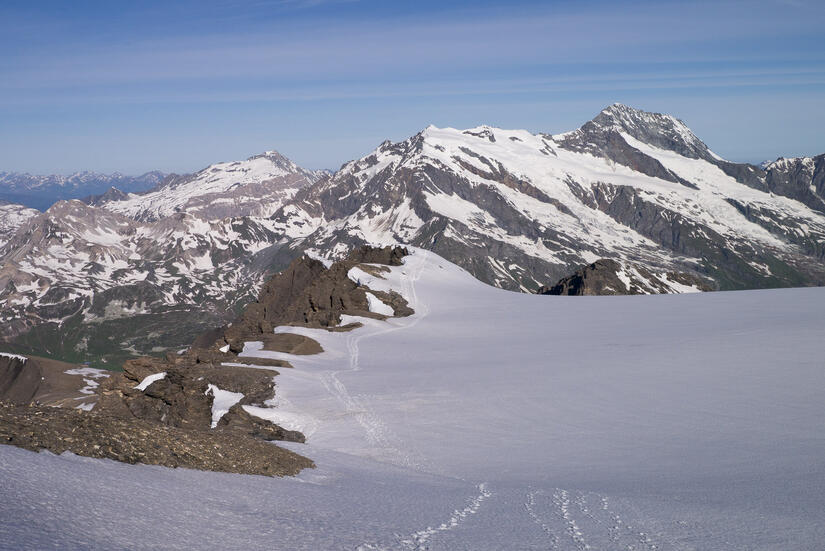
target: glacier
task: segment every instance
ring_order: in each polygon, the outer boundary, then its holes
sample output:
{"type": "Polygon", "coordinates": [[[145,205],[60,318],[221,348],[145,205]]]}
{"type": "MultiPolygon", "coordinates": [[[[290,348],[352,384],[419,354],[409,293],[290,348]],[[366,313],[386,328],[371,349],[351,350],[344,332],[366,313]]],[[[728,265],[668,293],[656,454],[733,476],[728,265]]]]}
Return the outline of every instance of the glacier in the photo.
{"type": "MultiPolygon", "coordinates": [[[[322,345],[323,353],[288,357],[295,369],[279,369],[273,412],[280,419],[298,419],[307,430],[307,444],[284,444],[317,464],[294,478],[276,479],[118,463],[0,446],[0,549],[66,548],[397,549],[719,550],[820,549],[825,533],[821,515],[825,507],[825,368],[821,355],[825,326],[825,288],[808,288],[647,296],[569,297],[527,295],[490,287],[432,252],[418,249],[381,278],[364,273],[350,274],[372,290],[397,290],[416,312],[407,318],[347,318],[364,324],[349,333],[285,326],[275,330],[309,335],[322,345]]],[[[243,355],[263,353],[250,343],[243,355]]]]}

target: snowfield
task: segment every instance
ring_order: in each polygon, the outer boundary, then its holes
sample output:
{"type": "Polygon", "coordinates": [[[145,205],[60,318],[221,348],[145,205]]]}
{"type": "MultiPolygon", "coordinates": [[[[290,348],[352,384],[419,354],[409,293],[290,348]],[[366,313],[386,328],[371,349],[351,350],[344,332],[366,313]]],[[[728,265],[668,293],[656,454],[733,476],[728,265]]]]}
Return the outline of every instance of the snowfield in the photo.
{"type": "MultiPolygon", "coordinates": [[[[307,430],[307,444],[286,444],[319,465],[293,478],[279,479],[118,464],[111,461],[33,453],[0,445],[0,548],[114,548],[379,549],[732,550],[821,549],[825,536],[825,362],[825,288],[815,288],[629,297],[559,297],[519,294],[488,287],[434,254],[417,249],[383,279],[352,273],[373,290],[397,289],[417,312],[409,318],[357,319],[365,325],[347,334],[280,326],[318,340],[325,352],[312,356],[288,356],[295,369],[279,369],[275,419],[298,420],[307,430]]],[[[266,353],[249,342],[244,356],[266,353]]]]}

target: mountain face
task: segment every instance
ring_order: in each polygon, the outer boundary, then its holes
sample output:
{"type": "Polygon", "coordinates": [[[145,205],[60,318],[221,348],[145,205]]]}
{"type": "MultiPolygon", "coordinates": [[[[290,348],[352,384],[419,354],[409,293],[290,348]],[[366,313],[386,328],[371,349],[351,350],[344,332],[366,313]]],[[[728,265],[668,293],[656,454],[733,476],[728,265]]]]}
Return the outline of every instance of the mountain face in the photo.
{"type": "Polygon", "coordinates": [[[21,225],[31,218],[39,214],[37,210],[29,208],[19,204],[7,203],[0,201],[0,249],[5,244],[21,225]]]}
{"type": "Polygon", "coordinates": [[[140,194],[126,193],[114,188],[85,201],[60,201],[43,213],[15,223],[6,233],[19,230],[0,251],[0,304],[4,305],[0,323],[6,340],[14,340],[24,352],[41,351],[77,362],[103,357],[115,363],[129,356],[173,350],[208,328],[231,320],[237,308],[253,297],[265,276],[284,264],[278,260],[280,235],[274,231],[274,223],[265,218],[299,190],[326,174],[303,169],[272,150],[244,161],[215,164],[193,175],[168,177],[152,191],[140,194]]]}
{"type": "Polygon", "coordinates": [[[155,222],[140,222],[75,200],[60,202],[27,221],[1,250],[0,274],[1,322],[5,339],[14,339],[18,344],[56,356],[78,360],[104,356],[115,349],[129,355],[163,351],[191,339],[206,328],[223,323],[232,317],[234,306],[253,297],[262,276],[273,263],[271,245],[279,240],[268,221],[245,217],[208,221],[182,212],[155,222]]]}
{"type": "Polygon", "coordinates": [[[26,173],[0,172],[0,199],[44,211],[58,200],[77,199],[106,192],[109,188],[114,187],[125,192],[135,192],[148,190],[157,186],[163,181],[165,176],[162,172],[153,171],[137,176],[127,176],[119,173],[105,174],[90,172],[80,172],[68,176],[58,175],[33,175],[26,173]]]}
{"type": "Polygon", "coordinates": [[[430,128],[400,143],[385,142],[370,155],[347,164],[333,176],[303,190],[272,216],[277,228],[302,248],[338,253],[361,243],[401,242],[430,249],[467,269],[481,280],[503,288],[528,291],[556,282],[582,266],[603,258],[646,266],[656,271],[685,273],[710,281],[715,289],[733,289],[824,284],[825,276],[825,216],[822,207],[822,158],[778,161],[765,168],[728,162],[716,155],[678,119],[614,104],[577,130],[556,136],[485,127],[463,130],[430,128]]]}
{"type": "Polygon", "coordinates": [[[123,195],[111,190],[108,195],[97,199],[94,203],[106,209],[140,221],[154,221],[181,212],[187,212],[208,220],[217,220],[228,217],[247,216],[267,217],[301,188],[313,183],[326,174],[324,171],[311,171],[302,168],[277,152],[269,151],[242,161],[214,164],[194,174],[180,176],[174,175],[166,179],[161,186],[147,193],[123,195]]]}
{"type": "Polygon", "coordinates": [[[385,142],[365,157],[347,163],[333,174],[305,170],[273,151],[242,161],[216,164],[189,176],[169,176],[151,192],[139,194],[111,190],[85,204],[75,201],[58,203],[44,213],[20,221],[18,230],[0,250],[0,333],[24,352],[37,351],[75,362],[111,355],[109,361],[181,348],[203,330],[232,320],[240,305],[254,297],[265,278],[304,252],[338,259],[360,245],[408,244],[431,250],[466,269],[478,279],[501,288],[531,292],[559,284],[566,294],[577,293],[570,277],[587,276],[582,292],[651,293],[814,285],[825,284],[825,157],[782,159],[760,166],[728,162],[711,151],[684,123],[673,117],[613,104],[577,130],[553,136],[484,126],[466,130],[430,127],[402,142],[385,142]],[[600,262],[594,278],[587,266],[600,262]]]}

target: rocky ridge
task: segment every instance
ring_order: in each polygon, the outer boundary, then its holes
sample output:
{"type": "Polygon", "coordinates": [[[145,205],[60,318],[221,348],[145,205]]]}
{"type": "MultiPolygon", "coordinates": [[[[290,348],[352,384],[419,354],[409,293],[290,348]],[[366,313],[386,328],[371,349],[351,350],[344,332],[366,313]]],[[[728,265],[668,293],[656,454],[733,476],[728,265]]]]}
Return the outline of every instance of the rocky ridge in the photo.
{"type": "MultiPolygon", "coordinates": [[[[202,334],[189,349],[162,358],[146,357],[126,361],[120,373],[110,372],[92,387],[92,401],[73,411],[67,408],[65,401],[48,403],[59,408],[45,408],[35,399],[41,386],[51,387],[58,374],[44,371],[27,358],[8,354],[0,357],[0,401],[7,400],[5,405],[0,404],[0,442],[35,450],[44,449],[129,462],[275,476],[292,474],[312,465],[312,461],[264,442],[281,441],[304,442],[304,434],[277,424],[277,369],[291,369],[288,362],[255,355],[256,350],[309,354],[323,352],[316,341],[299,335],[274,333],[275,326],[291,324],[326,328],[331,331],[348,331],[357,325],[340,325],[344,314],[386,319],[388,313],[376,313],[367,293],[384,303],[394,315],[410,315],[412,311],[398,294],[370,290],[351,278],[351,269],[357,268],[380,276],[381,264],[398,265],[407,251],[402,248],[375,249],[364,247],[352,252],[346,260],[331,264],[306,256],[294,260],[285,271],[275,276],[232,324],[202,334]],[[257,342],[263,346],[248,351],[248,344],[257,342]]],[[[90,374],[99,370],[75,368],[78,373],[90,374]]]]}

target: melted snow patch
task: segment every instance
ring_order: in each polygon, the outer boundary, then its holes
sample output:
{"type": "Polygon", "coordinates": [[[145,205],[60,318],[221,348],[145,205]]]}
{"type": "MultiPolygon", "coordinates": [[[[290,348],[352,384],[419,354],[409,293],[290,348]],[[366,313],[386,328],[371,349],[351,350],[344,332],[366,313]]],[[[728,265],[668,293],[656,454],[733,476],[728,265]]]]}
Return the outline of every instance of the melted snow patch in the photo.
{"type": "Polygon", "coordinates": [[[213,396],[211,428],[215,428],[222,417],[236,404],[245,396],[241,393],[236,393],[220,389],[216,385],[210,384],[204,394],[213,396]]]}
{"type": "Polygon", "coordinates": [[[623,284],[628,292],[631,287],[632,282],[630,277],[623,267],[615,273],[616,275],[623,284]]]}
{"type": "Polygon", "coordinates": [[[137,385],[134,388],[141,391],[145,391],[151,384],[166,377],[167,373],[165,371],[159,373],[153,374],[146,377],[137,385]]]}
{"type": "Polygon", "coordinates": [[[0,352],[0,357],[5,357],[13,359],[19,360],[24,363],[28,360],[28,358],[24,356],[8,353],[6,353],[0,352]]]}
{"type": "Polygon", "coordinates": [[[333,262],[329,259],[323,257],[317,249],[309,249],[303,252],[308,258],[316,260],[322,263],[326,269],[330,268],[333,262]]]}
{"type": "Polygon", "coordinates": [[[317,421],[312,417],[308,415],[284,410],[276,407],[264,407],[245,405],[242,408],[248,413],[277,425],[287,430],[298,431],[308,438],[317,428],[317,421]]]}
{"type": "Polygon", "coordinates": [[[671,292],[679,294],[694,293],[699,293],[703,291],[695,285],[688,285],[668,279],[667,274],[662,273],[655,276],[666,285],[667,285],[671,292]]]}
{"type": "Polygon", "coordinates": [[[262,358],[280,360],[287,360],[294,356],[283,352],[263,350],[264,345],[262,341],[249,341],[244,343],[244,347],[242,351],[238,356],[243,357],[262,358]]]}
{"type": "MultiPolygon", "coordinates": [[[[95,394],[95,390],[99,385],[97,379],[110,377],[110,373],[104,370],[88,367],[81,368],[75,368],[64,371],[65,374],[78,376],[82,376],[86,386],[78,390],[81,393],[87,395],[95,394]]],[[[82,404],[78,408],[88,411],[93,407],[93,404],[82,404]],[[88,409],[85,408],[89,405],[88,409]]]]}
{"type": "Polygon", "coordinates": [[[237,362],[222,362],[221,365],[228,367],[243,367],[248,368],[261,369],[273,371],[277,371],[277,368],[273,366],[268,366],[253,364],[249,364],[237,362]]]}
{"type": "Polygon", "coordinates": [[[369,292],[365,292],[368,301],[369,311],[375,313],[388,316],[394,316],[394,312],[393,308],[382,301],[376,296],[369,292]]]}
{"type": "Polygon", "coordinates": [[[88,367],[81,368],[75,368],[67,370],[63,373],[71,375],[76,375],[93,378],[94,379],[101,378],[105,378],[110,376],[109,372],[105,370],[88,367]]]}

